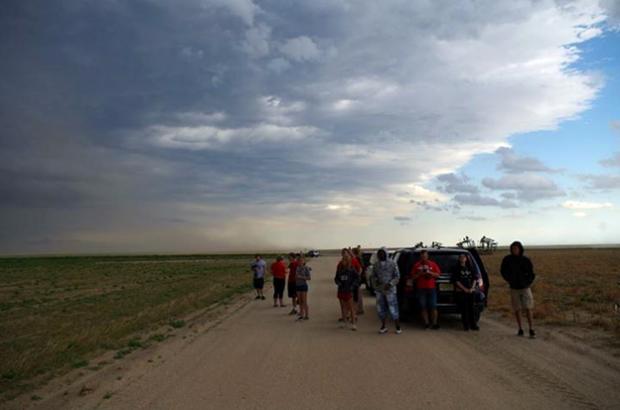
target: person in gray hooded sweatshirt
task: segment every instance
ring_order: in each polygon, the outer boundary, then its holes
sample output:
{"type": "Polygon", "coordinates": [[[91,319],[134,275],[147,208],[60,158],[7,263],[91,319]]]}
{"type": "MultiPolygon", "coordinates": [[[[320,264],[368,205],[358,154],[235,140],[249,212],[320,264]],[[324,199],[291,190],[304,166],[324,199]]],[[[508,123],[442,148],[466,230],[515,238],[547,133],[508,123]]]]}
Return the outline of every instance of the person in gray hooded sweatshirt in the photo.
{"type": "Polygon", "coordinates": [[[383,247],[377,251],[377,260],[372,267],[372,279],[375,287],[377,312],[382,324],[379,333],[383,334],[387,332],[386,323],[388,310],[395,324],[397,334],[401,334],[397,295],[397,288],[400,278],[398,267],[394,261],[388,258],[388,254],[387,249],[383,247]]]}

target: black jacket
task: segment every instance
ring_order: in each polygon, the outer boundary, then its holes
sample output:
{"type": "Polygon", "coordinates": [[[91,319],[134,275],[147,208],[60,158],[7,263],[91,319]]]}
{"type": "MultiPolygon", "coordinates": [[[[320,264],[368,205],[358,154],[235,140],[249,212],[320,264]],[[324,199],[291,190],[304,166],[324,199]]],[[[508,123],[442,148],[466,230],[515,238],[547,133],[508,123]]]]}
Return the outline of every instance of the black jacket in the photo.
{"type": "Polygon", "coordinates": [[[352,267],[344,268],[346,267],[339,266],[335,275],[334,280],[338,287],[338,292],[352,292],[355,287],[359,286],[360,277],[356,270],[352,267]]]}
{"type": "Polygon", "coordinates": [[[505,281],[507,281],[511,289],[523,289],[528,287],[533,283],[535,276],[532,263],[529,258],[523,255],[518,255],[518,256],[510,254],[505,257],[504,258],[501,265],[501,274],[505,281]]]}

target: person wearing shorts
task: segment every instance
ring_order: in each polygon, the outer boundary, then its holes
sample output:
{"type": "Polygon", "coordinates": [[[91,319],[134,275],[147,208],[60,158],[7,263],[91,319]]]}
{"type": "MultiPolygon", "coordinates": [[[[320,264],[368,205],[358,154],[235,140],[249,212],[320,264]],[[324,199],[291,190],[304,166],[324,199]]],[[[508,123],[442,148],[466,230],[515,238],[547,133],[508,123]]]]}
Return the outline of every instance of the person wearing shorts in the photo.
{"type": "Polygon", "coordinates": [[[504,279],[510,285],[512,311],[513,310],[518,327],[518,336],[523,336],[524,332],[522,327],[521,312],[525,311],[529,329],[529,334],[530,338],[536,338],[536,333],[533,327],[533,315],[534,301],[531,286],[535,278],[532,261],[524,254],[523,245],[518,241],[514,241],[510,247],[510,254],[504,257],[501,266],[501,274],[504,279]]]}
{"type": "Polygon", "coordinates": [[[435,330],[439,329],[438,321],[437,302],[436,280],[440,275],[440,268],[436,263],[429,259],[428,251],[422,250],[420,254],[421,259],[415,263],[410,273],[411,278],[415,281],[416,287],[416,301],[421,311],[421,315],[424,322],[425,329],[431,328],[435,330]],[[429,313],[432,321],[432,326],[429,320],[429,313]]]}
{"type": "Polygon", "coordinates": [[[357,330],[356,321],[357,323],[356,312],[353,302],[353,291],[359,284],[359,275],[352,262],[353,256],[351,252],[347,249],[343,249],[342,254],[342,260],[339,262],[334,280],[337,285],[337,296],[340,304],[341,312],[341,317],[342,327],[344,327],[346,322],[349,322],[351,330],[357,330]]]}
{"type": "Polygon", "coordinates": [[[308,281],[311,280],[311,268],[306,265],[306,262],[304,257],[300,255],[298,261],[298,265],[296,269],[296,292],[298,300],[299,310],[299,315],[297,320],[309,320],[309,314],[307,298],[308,288],[308,281]]]}
{"type": "Polygon", "coordinates": [[[271,271],[273,278],[273,283],[274,293],[273,298],[274,302],[273,306],[277,307],[279,302],[279,307],[283,307],[287,306],[283,302],[283,298],[284,290],[286,283],[286,266],[283,261],[284,258],[282,256],[278,256],[275,262],[271,266],[271,271]]]}
{"type": "Polygon", "coordinates": [[[392,260],[387,257],[388,253],[386,248],[382,248],[377,251],[377,260],[372,267],[372,278],[376,288],[376,300],[377,312],[381,322],[380,334],[387,333],[386,323],[387,313],[389,312],[395,325],[397,334],[401,334],[397,294],[397,286],[400,279],[400,275],[397,264],[392,260]]]}
{"type": "Polygon", "coordinates": [[[295,255],[294,253],[289,253],[289,263],[288,268],[289,272],[287,282],[287,290],[288,296],[291,300],[292,306],[292,310],[288,313],[291,315],[298,313],[296,309],[297,303],[296,280],[296,272],[298,265],[299,255],[295,255]]]}
{"type": "Polygon", "coordinates": [[[250,265],[253,275],[253,288],[255,289],[256,295],[255,299],[266,299],[263,293],[264,283],[264,279],[266,264],[260,255],[255,255],[255,261],[250,265]]]}

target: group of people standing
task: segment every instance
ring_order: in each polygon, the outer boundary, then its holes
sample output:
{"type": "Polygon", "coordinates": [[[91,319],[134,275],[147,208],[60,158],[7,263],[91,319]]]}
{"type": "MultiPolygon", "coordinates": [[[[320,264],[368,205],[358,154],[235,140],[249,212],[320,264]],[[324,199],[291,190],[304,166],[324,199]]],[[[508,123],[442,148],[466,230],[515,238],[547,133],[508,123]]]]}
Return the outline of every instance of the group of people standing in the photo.
{"type": "MultiPolygon", "coordinates": [[[[307,266],[303,254],[290,253],[288,267],[284,262],[284,258],[280,255],[270,266],[274,286],[273,307],[285,307],[283,296],[288,279],[288,294],[292,304],[291,315],[298,314],[297,320],[308,320],[308,282],[311,278],[311,268],[307,266]]],[[[341,259],[337,265],[334,280],[336,285],[341,315],[338,320],[343,328],[347,326],[352,330],[357,330],[357,317],[364,312],[360,285],[364,267],[361,257],[361,248],[342,248],[341,259]]],[[[535,277],[530,259],[525,256],[522,244],[514,241],[510,248],[510,254],[503,259],[501,267],[501,274],[511,288],[511,300],[518,326],[518,335],[523,336],[521,317],[521,311],[525,311],[529,327],[529,334],[532,339],[536,336],[532,321],[533,297],[530,287],[535,277]]],[[[394,260],[390,259],[387,248],[380,248],[377,252],[370,274],[375,289],[377,313],[381,322],[379,334],[387,334],[386,319],[391,316],[397,334],[402,333],[400,322],[397,290],[401,277],[398,266],[394,260]]],[[[414,264],[405,281],[405,289],[413,292],[415,302],[419,308],[425,328],[439,330],[437,306],[437,289],[436,280],[441,274],[440,266],[430,259],[428,251],[422,250],[418,261],[414,264]]],[[[455,299],[460,312],[464,331],[479,331],[474,304],[483,302],[484,293],[479,290],[482,282],[479,271],[473,267],[466,253],[462,253],[451,272],[451,281],[454,285],[455,299]]],[[[256,299],[265,299],[263,291],[266,262],[257,254],[252,266],[256,299]]]]}
{"type": "MultiPolygon", "coordinates": [[[[282,256],[278,256],[275,261],[270,266],[270,271],[273,278],[273,307],[286,307],[284,300],[284,293],[285,287],[292,304],[292,310],[288,313],[291,315],[297,314],[297,320],[309,320],[309,312],[307,296],[309,287],[308,283],[311,279],[311,268],[306,265],[305,257],[300,253],[298,254],[290,253],[288,266],[286,265],[282,256]]],[[[253,284],[256,294],[256,299],[266,299],[263,293],[266,264],[261,255],[256,255],[255,260],[251,265],[251,269],[253,273],[253,284]]]]}

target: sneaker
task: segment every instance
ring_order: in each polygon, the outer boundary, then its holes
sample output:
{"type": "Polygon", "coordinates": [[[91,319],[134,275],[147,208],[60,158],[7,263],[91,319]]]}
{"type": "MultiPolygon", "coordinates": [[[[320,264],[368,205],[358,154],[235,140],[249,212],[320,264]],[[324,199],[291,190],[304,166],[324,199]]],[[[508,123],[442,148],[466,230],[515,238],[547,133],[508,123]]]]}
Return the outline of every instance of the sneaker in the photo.
{"type": "Polygon", "coordinates": [[[425,324],[424,326],[424,330],[428,330],[430,327],[430,325],[429,324],[425,324]]]}
{"type": "Polygon", "coordinates": [[[440,326],[437,324],[435,324],[431,326],[431,329],[436,330],[440,329],[440,326]]]}
{"type": "Polygon", "coordinates": [[[255,300],[257,300],[261,299],[261,297],[257,295],[255,298],[255,300]]]}
{"type": "Polygon", "coordinates": [[[522,336],[520,337],[524,336],[524,332],[523,329],[519,329],[517,335],[518,336],[522,336]]]}
{"type": "Polygon", "coordinates": [[[475,325],[470,328],[474,331],[478,331],[480,330],[479,326],[475,325]]]}
{"type": "Polygon", "coordinates": [[[535,339],[536,337],[536,332],[532,329],[530,329],[529,332],[529,336],[531,339],[535,339]]]}
{"type": "Polygon", "coordinates": [[[356,324],[352,324],[351,326],[351,330],[353,331],[357,331],[357,327],[356,324]]]}
{"type": "Polygon", "coordinates": [[[289,315],[293,315],[297,313],[297,311],[293,308],[289,313],[289,315]]]}
{"type": "Polygon", "coordinates": [[[345,322],[343,321],[342,320],[339,324],[339,328],[344,329],[346,326],[345,322]]]}
{"type": "Polygon", "coordinates": [[[261,299],[264,300],[266,299],[265,296],[261,296],[261,299]]]}
{"type": "Polygon", "coordinates": [[[388,329],[384,327],[383,327],[379,329],[379,334],[384,334],[388,332],[388,329]]]}
{"type": "Polygon", "coordinates": [[[307,316],[303,317],[303,320],[309,320],[309,318],[310,317],[307,316]]]}
{"type": "Polygon", "coordinates": [[[304,318],[300,316],[299,315],[296,319],[296,321],[302,321],[304,318]]]}
{"type": "Polygon", "coordinates": [[[278,306],[282,307],[286,307],[286,304],[281,304],[278,306]]]}
{"type": "Polygon", "coordinates": [[[402,332],[401,328],[399,326],[397,329],[396,327],[395,333],[397,334],[401,334],[402,332]]]}
{"type": "Polygon", "coordinates": [[[276,304],[273,305],[274,308],[279,306],[276,304]]]}

